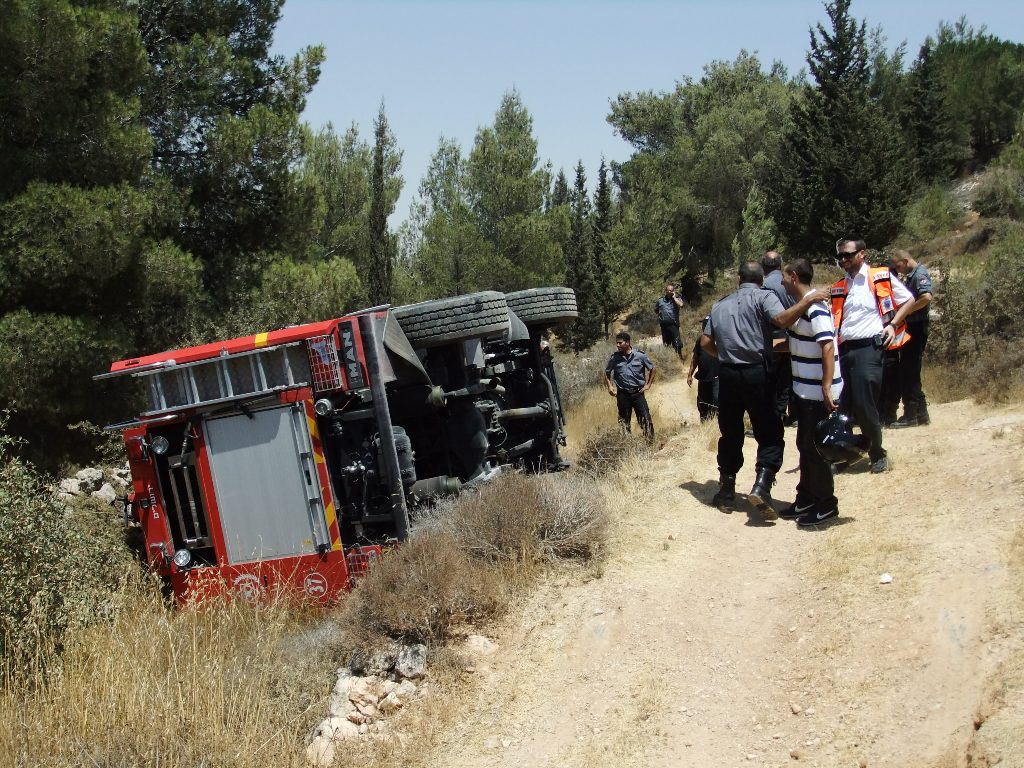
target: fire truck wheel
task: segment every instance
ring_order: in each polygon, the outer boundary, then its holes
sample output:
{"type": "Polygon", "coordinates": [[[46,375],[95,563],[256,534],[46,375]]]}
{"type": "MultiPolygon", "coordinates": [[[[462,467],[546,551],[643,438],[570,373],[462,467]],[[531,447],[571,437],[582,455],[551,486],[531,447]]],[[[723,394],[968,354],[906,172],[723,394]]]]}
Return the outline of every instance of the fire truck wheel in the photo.
{"type": "Polygon", "coordinates": [[[433,347],[476,338],[501,335],[509,329],[509,311],[504,294],[494,291],[486,291],[477,293],[401,306],[394,309],[393,313],[412,345],[421,348],[433,347]]]}
{"type": "Polygon", "coordinates": [[[542,287],[505,294],[509,308],[528,326],[549,326],[573,320],[578,317],[577,303],[574,291],[566,287],[542,287]]]}

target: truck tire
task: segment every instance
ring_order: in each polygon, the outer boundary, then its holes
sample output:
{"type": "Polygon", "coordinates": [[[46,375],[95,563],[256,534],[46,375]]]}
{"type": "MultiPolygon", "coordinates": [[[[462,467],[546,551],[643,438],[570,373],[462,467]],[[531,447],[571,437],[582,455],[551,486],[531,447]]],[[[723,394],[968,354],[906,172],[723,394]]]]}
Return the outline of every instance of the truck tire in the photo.
{"type": "Polygon", "coordinates": [[[494,291],[486,291],[443,299],[427,301],[395,308],[393,313],[412,345],[419,348],[428,348],[476,338],[500,335],[509,329],[509,310],[504,294],[494,291]]]}
{"type": "Polygon", "coordinates": [[[574,320],[578,317],[577,303],[574,291],[566,287],[542,287],[506,294],[507,306],[528,326],[549,326],[574,320]]]}

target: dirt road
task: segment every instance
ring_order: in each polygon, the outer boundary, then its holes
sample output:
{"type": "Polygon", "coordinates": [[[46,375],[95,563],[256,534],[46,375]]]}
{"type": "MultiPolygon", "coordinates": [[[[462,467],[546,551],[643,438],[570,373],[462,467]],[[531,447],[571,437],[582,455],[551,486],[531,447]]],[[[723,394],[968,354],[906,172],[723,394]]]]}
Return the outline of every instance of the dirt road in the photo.
{"type": "MultiPolygon", "coordinates": [[[[632,461],[600,485],[614,511],[615,531],[602,572],[594,578],[563,578],[549,582],[494,634],[500,650],[474,670],[479,683],[453,729],[427,762],[436,766],[780,766],[784,765],[930,767],[1024,765],[1024,502],[1022,498],[1024,406],[989,410],[964,401],[932,408],[932,426],[885,433],[897,469],[885,476],[853,471],[836,477],[841,517],[821,530],[802,530],[786,520],[767,526],[744,505],[729,515],[707,506],[715,487],[714,430],[697,424],[693,393],[678,374],[658,383],[652,401],[658,423],[689,422],[647,461],[632,461]]],[[[795,429],[788,429],[786,459],[774,494],[781,501],[792,501],[796,480],[795,429]]],[[[749,439],[738,490],[746,490],[753,481],[753,444],[749,439]]]]}

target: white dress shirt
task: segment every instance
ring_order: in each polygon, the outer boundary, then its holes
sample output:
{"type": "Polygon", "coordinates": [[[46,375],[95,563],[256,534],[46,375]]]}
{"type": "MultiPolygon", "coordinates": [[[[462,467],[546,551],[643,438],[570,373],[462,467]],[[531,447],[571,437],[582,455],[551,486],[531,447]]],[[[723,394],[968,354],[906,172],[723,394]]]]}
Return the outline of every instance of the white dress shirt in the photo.
{"type": "MultiPolygon", "coordinates": [[[[846,285],[847,295],[843,305],[841,323],[839,331],[840,342],[866,339],[882,333],[883,322],[879,313],[877,301],[868,284],[869,272],[868,263],[864,262],[855,277],[846,276],[846,285]]],[[[913,300],[913,296],[907,287],[897,279],[891,279],[892,294],[896,307],[913,300]]]]}

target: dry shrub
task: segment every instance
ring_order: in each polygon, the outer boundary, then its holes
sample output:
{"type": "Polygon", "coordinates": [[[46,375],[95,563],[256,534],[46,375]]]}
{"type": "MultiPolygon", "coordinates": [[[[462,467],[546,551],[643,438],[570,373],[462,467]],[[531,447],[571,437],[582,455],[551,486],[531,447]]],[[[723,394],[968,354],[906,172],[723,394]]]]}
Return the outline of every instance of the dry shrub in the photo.
{"type": "Polygon", "coordinates": [[[502,574],[484,561],[472,557],[468,551],[443,530],[432,530],[414,537],[404,545],[391,551],[362,579],[344,603],[335,619],[347,636],[346,645],[360,649],[377,649],[392,640],[440,644],[450,637],[453,627],[487,622],[501,614],[507,606],[509,597],[508,589],[502,574]]]}
{"type": "Polygon", "coordinates": [[[345,645],[352,650],[369,651],[380,649],[393,641],[422,642],[436,649],[466,627],[484,625],[502,614],[516,594],[532,583],[545,564],[555,559],[591,559],[599,554],[606,534],[606,513],[603,499],[581,480],[564,475],[530,476],[509,472],[474,492],[467,493],[450,503],[439,505],[430,519],[420,521],[417,534],[406,544],[391,552],[361,580],[334,619],[346,635],[345,645]]]}
{"type": "Polygon", "coordinates": [[[587,434],[579,451],[577,466],[583,473],[595,477],[601,476],[613,470],[628,456],[649,451],[650,447],[641,435],[623,432],[620,426],[604,425],[587,434]]]}
{"type": "Polygon", "coordinates": [[[549,475],[538,479],[537,488],[540,507],[547,512],[547,519],[541,529],[541,541],[544,553],[548,558],[591,560],[601,555],[608,534],[609,516],[604,499],[588,479],[578,475],[549,475]]]}
{"type": "Polygon", "coordinates": [[[158,765],[170,768],[204,765],[259,766],[299,766],[307,735],[321,713],[334,666],[329,643],[318,642],[315,654],[295,647],[315,614],[281,597],[253,604],[239,600],[210,602],[198,608],[173,609],[163,602],[157,584],[142,581],[128,585],[121,596],[124,607],[110,622],[97,624],[69,635],[63,655],[43,674],[0,688],[0,754],[15,765],[50,766],[86,765],[100,767],[158,765]]]}

